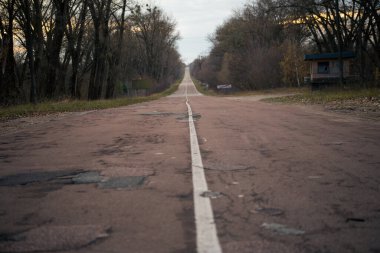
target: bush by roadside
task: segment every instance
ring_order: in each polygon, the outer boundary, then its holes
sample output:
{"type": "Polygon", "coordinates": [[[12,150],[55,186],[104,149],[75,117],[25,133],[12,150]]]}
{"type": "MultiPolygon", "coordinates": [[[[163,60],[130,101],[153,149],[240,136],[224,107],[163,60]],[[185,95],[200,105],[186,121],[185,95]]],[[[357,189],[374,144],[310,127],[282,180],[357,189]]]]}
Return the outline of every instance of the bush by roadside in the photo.
{"type": "Polygon", "coordinates": [[[287,88],[283,88],[265,89],[253,91],[241,91],[229,93],[223,93],[221,92],[219,93],[212,89],[208,89],[198,80],[192,76],[192,80],[196,87],[199,92],[205,95],[214,96],[224,96],[228,97],[233,96],[233,97],[242,96],[247,96],[266,95],[287,94],[295,94],[302,93],[306,92],[308,88],[306,87],[297,88],[295,87],[287,88]]]}
{"type": "Polygon", "coordinates": [[[191,78],[198,91],[199,92],[205,95],[211,96],[215,96],[218,95],[214,90],[206,88],[201,82],[192,76],[191,77],[191,78]]]}

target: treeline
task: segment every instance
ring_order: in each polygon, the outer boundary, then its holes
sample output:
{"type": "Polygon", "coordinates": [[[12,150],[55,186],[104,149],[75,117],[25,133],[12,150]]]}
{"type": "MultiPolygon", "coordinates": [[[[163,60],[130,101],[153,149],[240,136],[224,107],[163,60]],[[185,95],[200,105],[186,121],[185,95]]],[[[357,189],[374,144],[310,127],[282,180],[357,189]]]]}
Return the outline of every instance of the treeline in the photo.
{"type": "Polygon", "coordinates": [[[354,67],[359,83],[366,84],[370,83],[374,84],[375,70],[380,68],[380,0],[367,1],[357,0],[258,0],[246,5],[239,11],[235,12],[233,16],[217,29],[215,33],[211,36],[212,48],[209,55],[197,58],[191,65],[192,75],[198,79],[211,85],[231,83],[238,88],[245,90],[302,85],[303,77],[308,75],[308,65],[303,61],[304,53],[321,53],[345,51],[354,51],[356,56],[354,67]]]}
{"type": "Polygon", "coordinates": [[[153,90],[158,91],[165,89],[176,79],[180,77],[183,66],[176,48],[176,43],[179,38],[175,22],[166,16],[161,9],[148,5],[141,5],[131,0],[0,0],[0,105],[7,105],[28,102],[34,103],[46,99],[55,99],[63,97],[70,97],[76,99],[91,99],[111,98],[125,93],[126,84],[135,79],[150,79],[154,85],[153,90]]]}

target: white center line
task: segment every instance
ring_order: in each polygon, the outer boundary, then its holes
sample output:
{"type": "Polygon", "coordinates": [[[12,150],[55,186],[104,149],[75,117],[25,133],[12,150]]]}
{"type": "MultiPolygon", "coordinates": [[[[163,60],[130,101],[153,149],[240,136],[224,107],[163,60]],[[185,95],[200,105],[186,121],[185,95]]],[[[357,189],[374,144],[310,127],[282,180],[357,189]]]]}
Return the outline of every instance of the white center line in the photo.
{"type": "Polygon", "coordinates": [[[187,83],[186,86],[186,103],[188,110],[189,119],[190,139],[191,148],[192,166],[193,191],[194,199],[194,207],[196,230],[197,253],[220,253],[222,252],[217,233],[211,203],[209,198],[200,196],[201,194],[208,191],[207,181],[206,180],[196,131],[194,123],[192,110],[187,97],[187,83]]]}

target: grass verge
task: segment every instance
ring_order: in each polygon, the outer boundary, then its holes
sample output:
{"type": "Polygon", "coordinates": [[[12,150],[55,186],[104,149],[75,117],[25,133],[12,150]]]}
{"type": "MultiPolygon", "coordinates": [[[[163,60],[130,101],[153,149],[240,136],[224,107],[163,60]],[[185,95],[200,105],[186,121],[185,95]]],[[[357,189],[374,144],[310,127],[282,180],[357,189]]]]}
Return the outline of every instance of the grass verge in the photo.
{"type": "Polygon", "coordinates": [[[69,100],[57,101],[43,102],[35,105],[33,104],[26,104],[14,106],[6,107],[0,107],[0,120],[12,119],[29,116],[37,116],[50,114],[54,113],[65,112],[73,112],[93,110],[98,110],[118,107],[130,105],[145,102],[156,100],[163,97],[167,96],[175,92],[182,80],[178,80],[169,88],[163,92],[154,94],[146,97],[120,98],[108,100],[96,100],[92,101],[76,100],[69,100]]]}
{"type": "Polygon", "coordinates": [[[352,101],[365,101],[363,100],[373,101],[380,100],[380,89],[360,89],[358,90],[333,90],[311,91],[306,91],[300,94],[289,96],[272,98],[264,99],[264,101],[272,102],[285,103],[290,103],[313,104],[324,104],[341,102],[352,101]]]}
{"type": "Polygon", "coordinates": [[[219,94],[213,90],[209,89],[206,89],[203,85],[202,86],[200,81],[191,76],[191,78],[194,84],[199,92],[205,95],[212,96],[216,96],[221,95],[219,94]]]}
{"type": "Polygon", "coordinates": [[[278,88],[261,90],[253,91],[243,91],[228,93],[219,93],[211,89],[206,89],[202,84],[201,86],[201,82],[193,77],[191,77],[194,84],[199,92],[205,95],[214,96],[230,97],[233,96],[233,97],[240,96],[245,96],[266,95],[287,94],[294,94],[306,92],[307,88],[306,87],[298,88],[278,88]]]}
{"type": "Polygon", "coordinates": [[[243,91],[230,94],[229,96],[251,96],[266,95],[270,95],[289,94],[301,94],[305,93],[308,89],[307,87],[300,87],[302,88],[294,87],[288,87],[284,88],[279,88],[267,89],[252,91],[243,91]]]}
{"type": "Polygon", "coordinates": [[[264,99],[264,101],[270,102],[292,104],[302,104],[321,105],[325,110],[347,113],[353,113],[359,116],[376,119],[380,119],[380,89],[361,89],[357,90],[330,90],[316,91],[312,92],[310,91],[292,96],[281,97],[264,99]]]}

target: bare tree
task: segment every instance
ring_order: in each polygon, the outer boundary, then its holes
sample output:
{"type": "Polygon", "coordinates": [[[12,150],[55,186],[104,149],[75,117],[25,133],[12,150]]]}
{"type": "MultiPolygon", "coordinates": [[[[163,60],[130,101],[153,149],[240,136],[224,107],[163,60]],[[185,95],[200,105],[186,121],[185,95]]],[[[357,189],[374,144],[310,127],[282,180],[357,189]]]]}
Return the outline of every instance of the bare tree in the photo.
{"type": "Polygon", "coordinates": [[[147,5],[144,7],[137,5],[131,17],[137,38],[141,41],[141,44],[144,55],[143,55],[145,62],[145,73],[159,82],[163,77],[163,70],[164,62],[162,62],[169,49],[174,47],[176,42],[179,38],[179,34],[175,32],[175,23],[162,13],[164,12],[158,8],[147,5]]]}
{"type": "Polygon", "coordinates": [[[2,10],[6,10],[6,13],[0,13],[0,105],[7,105],[16,103],[20,102],[20,98],[21,92],[19,85],[16,65],[14,53],[14,23],[16,8],[15,4],[15,0],[2,0],[0,3],[0,7],[2,10]]]}
{"type": "MultiPolygon", "coordinates": [[[[303,21],[311,33],[314,42],[320,52],[340,52],[348,50],[356,52],[360,75],[364,81],[372,77],[371,71],[365,74],[365,69],[372,69],[372,67],[366,63],[366,59],[370,59],[376,67],[380,67],[379,54],[380,47],[379,34],[379,18],[380,0],[369,1],[355,0],[308,0],[306,1],[296,0],[279,1],[278,8],[287,8],[295,11],[294,19],[303,21]]],[[[342,80],[342,69],[340,69],[340,75],[342,80]]]]}
{"type": "Polygon", "coordinates": [[[226,80],[230,81],[242,89],[252,89],[277,86],[282,81],[289,86],[295,79],[299,80],[299,71],[302,60],[301,55],[308,50],[322,53],[329,52],[338,52],[341,64],[339,69],[340,83],[343,83],[343,75],[342,52],[347,51],[354,51],[356,55],[356,63],[363,81],[372,80],[374,68],[380,68],[379,18],[380,0],[365,1],[359,0],[259,0],[247,5],[221,26],[216,31],[212,39],[213,47],[209,55],[200,65],[197,61],[199,79],[204,77],[204,73],[209,73],[207,82],[215,85],[226,80]],[[290,51],[289,41],[299,49],[290,51]],[[283,77],[279,78],[278,73],[282,73],[283,77]]]}
{"type": "Polygon", "coordinates": [[[54,16],[54,21],[51,33],[52,35],[47,42],[47,56],[48,68],[46,86],[46,95],[49,97],[53,97],[58,82],[57,77],[57,73],[60,69],[60,55],[62,48],[63,39],[68,20],[69,0],[52,0],[52,16],[54,16]]]}
{"type": "Polygon", "coordinates": [[[85,29],[86,20],[86,16],[88,8],[87,1],[89,0],[84,0],[82,1],[74,1],[70,9],[70,13],[68,17],[68,25],[66,31],[66,35],[68,43],[68,49],[70,53],[71,57],[71,66],[72,68],[69,87],[71,97],[79,99],[81,98],[81,93],[80,84],[78,80],[78,76],[79,66],[81,60],[82,50],[82,43],[84,35],[85,29]]]}
{"type": "Polygon", "coordinates": [[[102,95],[102,88],[106,83],[108,72],[107,56],[109,49],[109,35],[110,30],[109,23],[111,15],[111,4],[112,0],[95,0],[89,2],[89,7],[93,23],[94,29],[94,47],[93,64],[90,78],[88,98],[91,99],[100,99],[102,95]]]}
{"type": "Polygon", "coordinates": [[[179,55],[175,47],[178,36],[175,32],[175,23],[170,20],[157,8],[152,7],[137,15],[129,13],[136,8],[130,4],[133,0],[0,0],[0,100],[0,104],[13,104],[19,102],[27,102],[21,93],[30,94],[30,101],[36,103],[38,99],[50,98],[58,98],[69,94],[73,98],[79,99],[85,97],[89,99],[112,98],[123,93],[122,87],[125,81],[146,75],[155,78],[160,87],[165,88],[170,81],[178,76],[179,71],[182,67],[179,55]],[[15,42],[17,46],[17,54],[22,56],[15,59],[15,42]],[[141,30],[135,30],[139,27],[144,27],[144,40],[141,30]],[[20,79],[17,71],[22,68],[20,79]],[[135,17],[139,18],[138,27],[135,17]]]}
{"type": "Polygon", "coordinates": [[[114,96],[115,87],[117,82],[121,82],[120,78],[121,70],[120,66],[121,62],[121,55],[123,46],[124,34],[126,19],[127,0],[122,0],[121,5],[121,12],[120,17],[117,17],[115,13],[114,19],[118,26],[117,31],[116,46],[116,50],[112,51],[111,57],[109,61],[110,69],[108,79],[107,81],[106,98],[113,98],[114,96]]]}
{"type": "Polygon", "coordinates": [[[35,41],[32,25],[32,17],[31,10],[30,6],[32,6],[30,0],[18,0],[19,16],[20,14],[19,20],[20,24],[23,29],[24,34],[25,38],[25,44],[26,48],[29,67],[30,81],[30,103],[37,103],[37,81],[35,69],[34,45],[34,39],[35,41]]]}

